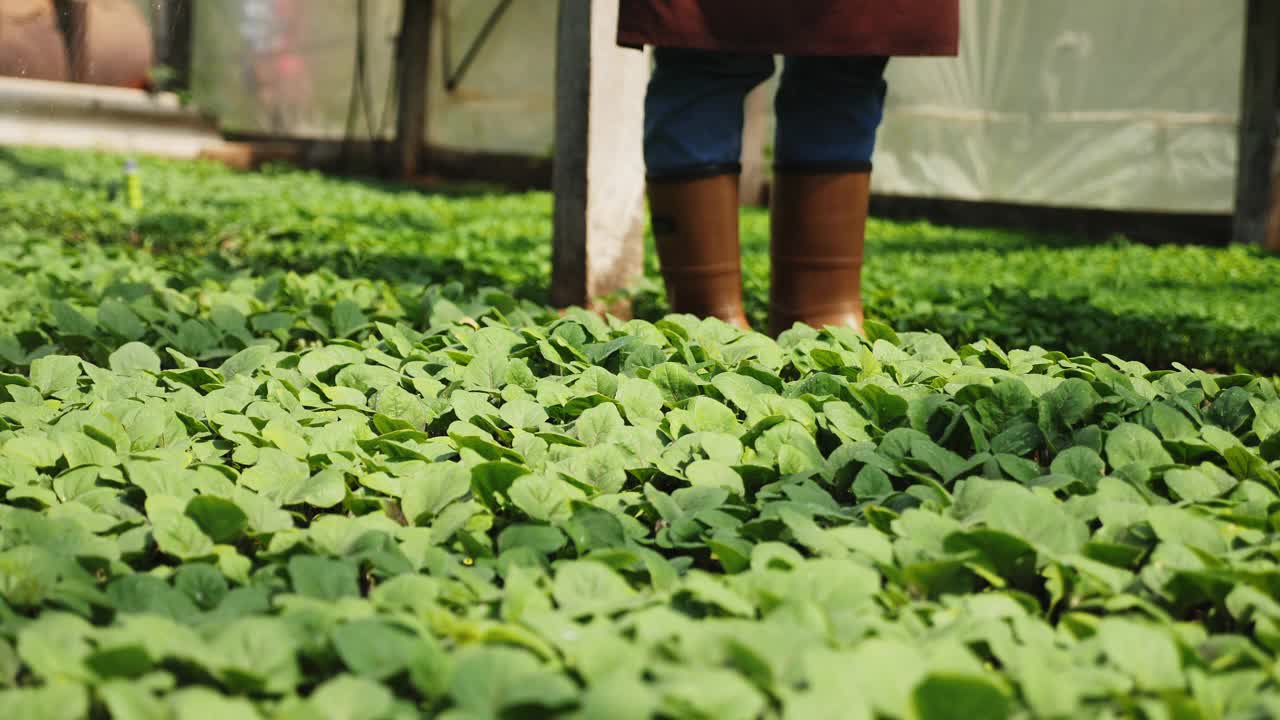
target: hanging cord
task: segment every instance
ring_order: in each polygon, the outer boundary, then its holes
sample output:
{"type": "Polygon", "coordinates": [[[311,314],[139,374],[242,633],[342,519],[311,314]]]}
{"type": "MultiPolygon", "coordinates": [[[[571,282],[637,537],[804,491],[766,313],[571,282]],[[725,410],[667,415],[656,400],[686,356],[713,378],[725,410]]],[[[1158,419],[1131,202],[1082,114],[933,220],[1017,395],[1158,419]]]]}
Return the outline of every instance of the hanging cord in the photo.
{"type": "Polygon", "coordinates": [[[341,165],[344,170],[349,170],[351,160],[350,153],[352,144],[356,139],[358,116],[360,112],[362,91],[363,84],[361,80],[363,74],[364,58],[364,34],[363,30],[364,0],[358,0],[356,7],[356,20],[355,55],[353,63],[352,83],[349,98],[344,137],[341,155],[341,165]]]}
{"type": "Polygon", "coordinates": [[[350,170],[350,151],[358,132],[358,116],[363,114],[365,127],[376,170],[381,174],[386,174],[390,167],[390,160],[384,151],[382,140],[400,82],[399,62],[395,62],[395,68],[389,73],[388,86],[382,109],[376,121],[369,78],[368,49],[368,9],[367,0],[356,0],[356,33],[352,83],[340,162],[344,170],[350,170]]]}

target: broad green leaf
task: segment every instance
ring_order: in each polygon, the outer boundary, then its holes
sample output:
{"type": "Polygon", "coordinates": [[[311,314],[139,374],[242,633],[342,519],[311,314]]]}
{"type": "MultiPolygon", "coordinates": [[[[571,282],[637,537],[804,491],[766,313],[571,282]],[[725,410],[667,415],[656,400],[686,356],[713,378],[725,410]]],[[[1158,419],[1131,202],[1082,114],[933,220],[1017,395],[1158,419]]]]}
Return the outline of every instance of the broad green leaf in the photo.
{"type": "Polygon", "coordinates": [[[1022,539],[1056,553],[1076,553],[1089,538],[1089,530],[1084,522],[1068,513],[1062,505],[1013,483],[1001,481],[993,482],[973,478],[966,480],[962,494],[978,493],[973,500],[967,502],[958,495],[955,506],[969,505],[978,508],[976,516],[983,519],[988,527],[1022,539]]]}
{"type": "Polygon", "coordinates": [[[300,473],[290,476],[289,480],[276,487],[262,490],[263,499],[270,498],[282,505],[288,506],[304,504],[318,508],[330,508],[343,501],[347,492],[346,478],[342,472],[332,467],[307,477],[300,473]]]}
{"type": "Polygon", "coordinates": [[[823,415],[832,428],[847,440],[854,441],[866,441],[872,439],[866,429],[870,422],[850,404],[841,400],[824,403],[822,410],[823,415]]]}
{"type": "Polygon", "coordinates": [[[360,329],[366,327],[368,323],[367,319],[357,303],[348,298],[342,298],[334,306],[332,312],[332,322],[335,335],[342,337],[348,336],[360,329]]]}
{"type": "Polygon", "coordinates": [[[1172,464],[1173,460],[1156,436],[1144,427],[1131,423],[1121,423],[1107,435],[1106,442],[1107,459],[1113,468],[1120,468],[1132,464],[1147,468],[1172,464]]]}
{"type": "Polygon", "coordinates": [[[191,517],[178,516],[156,524],[154,531],[156,545],[163,552],[183,560],[207,558],[214,554],[214,542],[191,517]]]}
{"type": "Polygon", "coordinates": [[[306,459],[309,453],[308,443],[304,437],[302,428],[293,422],[280,419],[272,419],[262,430],[262,438],[276,447],[294,457],[301,459],[306,459]]]}
{"type": "Polygon", "coordinates": [[[302,356],[298,366],[300,372],[309,378],[315,378],[333,369],[355,364],[362,364],[365,359],[363,354],[359,351],[343,345],[329,345],[310,351],[302,356]]]}
{"type": "Polygon", "coordinates": [[[403,495],[401,506],[406,518],[412,523],[424,515],[437,516],[450,504],[465,495],[471,488],[471,472],[459,463],[441,462],[417,466],[413,472],[402,479],[403,495]]]}
{"type": "Polygon", "coordinates": [[[492,405],[484,394],[459,390],[452,393],[449,397],[449,402],[458,420],[465,422],[478,415],[486,416],[499,414],[496,408],[492,405]]]}
{"type": "Polygon", "coordinates": [[[515,346],[523,341],[520,335],[507,328],[501,327],[486,327],[480,329],[466,339],[467,347],[478,356],[488,354],[499,356],[505,356],[515,346]]]}
{"type": "Polygon", "coordinates": [[[467,365],[462,378],[464,385],[469,388],[484,390],[497,390],[506,385],[506,378],[508,366],[508,360],[505,355],[495,352],[487,352],[477,356],[467,365]]]}
{"type": "Polygon", "coordinates": [[[893,492],[893,486],[889,477],[882,469],[867,464],[857,475],[850,489],[858,499],[873,499],[883,497],[893,492]]]}
{"type": "Polygon", "coordinates": [[[146,326],[136,313],[123,303],[113,299],[107,299],[98,307],[98,321],[106,329],[112,333],[126,340],[135,340],[143,336],[147,330],[146,326]]]}
{"type": "Polygon", "coordinates": [[[1253,412],[1250,402],[1250,395],[1245,389],[1232,386],[1218,395],[1205,413],[1206,419],[1215,424],[1231,432],[1235,432],[1253,419],[1253,412]]]}
{"type": "Polygon", "coordinates": [[[1183,413],[1171,406],[1163,403],[1157,403],[1152,406],[1152,415],[1155,426],[1164,440],[1174,440],[1195,439],[1197,432],[1195,427],[1183,413]]]}
{"type": "Polygon", "coordinates": [[[625,530],[618,518],[608,511],[582,502],[575,502],[572,506],[572,513],[563,527],[582,555],[588,551],[623,546],[626,537],[625,530]]]}
{"type": "Polygon", "coordinates": [[[93,670],[99,678],[106,679],[120,678],[135,679],[142,676],[153,668],[152,659],[141,645],[121,645],[116,647],[103,648],[91,653],[85,660],[86,666],[93,670]]]}
{"type": "Polygon", "coordinates": [[[1215,555],[1225,553],[1228,548],[1227,537],[1217,522],[1192,510],[1168,506],[1151,508],[1148,515],[1152,528],[1162,541],[1179,543],[1200,549],[1215,555]]]}
{"type": "Polygon", "coordinates": [[[311,474],[307,464],[284,451],[276,448],[267,447],[259,450],[256,463],[242,473],[239,480],[240,484],[270,498],[279,500],[296,492],[296,488],[305,482],[311,474]]]}
{"type": "Polygon", "coordinates": [[[88,689],[83,685],[61,682],[36,688],[24,688],[0,690],[0,717],[30,720],[79,720],[88,717],[90,703],[88,689]]]}
{"type": "Polygon", "coordinates": [[[529,652],[510,647],[486,647],[473,645],[458,652],[448,693],[458,707],[480,717],[497,716],[505,709],[521,706],[532,706],[550,710],[563,707],[573,702],[577,694],[576,687],[564,676],[543,668],[529,652]]]}
{"type": "Polygon", "coordinates": [[[695,397],[689,401],[687,409],[690,416],[690,425],[696,432],[709,432],[738,434],[740,430],[740,425],[732,410],[715,400],[707,397],[695,397]]]}
{"type": "Polygon", "coordinates": [[[72,356],[50,355],[32,361],[30,368],[30,381],[44,396],[50,396],[76,387],[78,379],[81,374],[81,359],[72,356]]]}
{"type": "Polygon", "coordinates": [[[60,331],[68,335],[76,335],[84,337],[92,337],[95,332],[95,325],[82,313],[70,304],[60,300],[52,303],[50,309],[60,331]]]}
{"type": "Polygon", "coordinates": [[[565,519],[569,514],[568,502],[579,493],[574,493],[561,481],[539,474],[529,474],[517,478],[512,484],[507,494],[517,508],[531,519],[547,522],[565,519]]]}
{"type": "Polygon", "coordinates": [[[1081,425],[1088,417],[1100,399],[1096,391],[1086,381],[1076,378],[1072,378],[1063,382],[1040,398],[1038,404],[1039,428],[1052,445],[1058,445],[1066,431],[1081,425]]]}
{"type": "Polygon", "coordinates": [[[731,615],[750,618],[755,616],[756,609],[748,600],[732,590],[711,574],[692,570],[683,580],[681,588],[700,602],[714,606],[731,615]]]}
{"type": "Polygon", "coordinates": [[[658,387],[648,380],[624,378],[619,383],[616,398],[621,405],[629,422],[635,426],[654,425],[662,421],[663,396],[658,387]]]}
{"type": "Polygon", "coordinates": [[[756,396],[775,394],[774,390],[767,385],[754,378],[736,373],[722,373],[712,378],[712,384],[721,395],[740,410],[745,412],[749,410],[756,396]]]}
{"type": "Polygon", "coordinates": [[[168,709],[163,701],[156,697],[152,690],[139,684],[125,680],[117,680],[100,685],[97,690],[111,717],[120,720],[166,720],[169,716],[168,709]]]}
{"type": "Polygon", "coordinates": [[[1100,456],[1090,448],[1083,446],[1076,446],[1067,449],[1057,455],[1051,463],[1051,472],[1072,477],[1085,482],[1091,487],[1095,485],[1105,473],[1105,464],[1100,456]]]}
{"type": "Polygon", "coordinates": [[[699,460],[690,464],[686,469],[686,475],[691,485],[698,486],[722,488],[738,496],[745,496],[745,490],[741,476],[727,465],[709,460],[699,460]]]}
{"type": "Polygon", "coordinates": [[[687,668],[664,679],[659,688],[664,714],[676,717],[695,717],[718,718],[725,720],[747,720],[758,717],[765,708],[767,702],[761,692],[736,673],[716,668],[687,668]]]}
{"type": "Polygon", "coordinates": [[[603,444],[575,453],[569,464],[571,477],[579,483],[587,485],[599,493],[609,494],[622,491],[627,479],[625,468],[629,461],[625,453],[614,444],[603,444]]]}
{"type": "Polygon", "coordinates": [[[1186,687],[1178,650],[1169,632],[1164,629],[1133,620],[1117,617],[1103,619],[1097,626],[1097,634],[1100,645],[1110,662],[1121,672],[1132,678],[1140,689],[1153,692],[1178,690],[1186,687]]]}
{"type": "Polygon", "coordinates": [[[406,422],[414,429],[421,430],[434,417],[424,399],[405,390],[398,385],[390,385],[379,391],[375,399],[374,406],[376,411],[388,417],[406,422]]]}
{"type": "Polygon", "coordinates": [[[226,578],[212,565],[202,563],[184,564],[174,575],[174,587],[190,598],[201,609],[210,610],[218,606],[227,595],[229,590],[226,578]]]}
{"type": "Polygon", "coordinates": [[[1265,440],[1280,433],[1280,400],[1271,400],[1257,408],[1252,427],[1253,432],[1258,435],[1260,440],[1265,440]]]}
{"type": "Polygon", "coordinates": [[[584,411],[579,417],[575,426],[578,439],[589,446],[599,445],[609,440],[615,430],[623,426],[624,422],[616,406],[611,403],[605,403],[584,411]]]}
{"type": "Polygon", "coordinates": [[[1194,502],[1205,502],[1221,496],[1237,484],[1235,480],[1215,467],[1210,466],[1206,468],[1171,468],[1164,473],[1164,482],[1177,499],[1194,502]]]}
{"type": "MultiPolygon", "coordinates": [[[[192,597],[181,590],[171,586],[162,579],[143,574],[138,574],[118,578],[107,587],[107,594],[117,611],[123,613],[137,613],[165,617],[181,622],[191,622],[199,612],[200,608],[192,597]]],[[[186,567],[209,567],[206,565],[200,564],[186,567]]]]}
{"type": "Polygon", "coordinates": [[[624,580],[606,566],[593,561],[572,561],[557,565],[552,593],[557,604],[563,612],[575,616],[606,614],[627,608],[636,601],[636,593],[624,580]]]}
{"type": "Polygon", "coordinates": [[[161,366],[161,361],[159,357],[148,345],[138,342],[131,342],[122,346],[110,355],[109,362],[111,369],[115,372],[123,374],[148,373],[159,373],[161,366]]]}
{"type": "Polygon", "coordinates": [[[1010,702],[1004,693],[984,677],[955,674],[934,673],[928,676],[913,690],[909,717],[925,720],[967,720],[971,718],[988,718],[999,720],[1009,717],[1011,713],[1010,702]]]}
{"type": "Polygon", "coordinates": [[[516,548],[527,548],[541,555],[547,555],[555,553],[567,543],[567,539],[563,533],[554,527],[543,525],[518,524],[507,527],[498,537],[498,546],[501,553],[516,548]]]}
{"type": "Polygon", "coordinates": [[[532,430],[537,428],[549,420],[548,415],[542,406],[533,401],[525,399],[517,399],[504,404],[500,412],[501,419],[511,427],[532,430]]]}
{"type": "Polygon", "coordinates": [[[271,353],[271,348],[265,345],[258,344],[250,346],[236,353],[223,362],[218,368],[219,373],[227,380],[239,375],[246,375],[252,373],[264,364],[271,353]]]}
{"type": "Polygon", "coordinates": [[[187,504],[185,512],[213,542],[221,544],[231,543],[241,537],[248,527],[248,516],[240,507],[230,500],[210,495],[201,495],[191,499],[187,504]]]}
{"type": "Polygon", "coordinates": [[[170,697],[174,720],[206,720],[211,717],[221,720],[261,720],[262,716],[247,699],[236,697],[226,697],[213,690],[197,686],[180,690],[170,697]]]}
{"type": "Polygon", "coordinates": [[[430,635],[420,637],[414,654],[410,662],[408,673],[413,686],[426,697],[432,699],[444,696],[452,685],[453,678],[454,660],[430,635]]]}
{"type": "Polygon", "coordinates": [[[297,642],[282,619],[266,617],[248,617],[230,622],[212,641],[213,663],[221,672],[225,681],[271,692],[286,692],[294,688],[302,677],[296,656],[297,642]]]}
{"type": "Polygon", "coordinates": [[[945,482],[950,482],[972,468],[974,464],[972,460],[968,461],[957,454],[939,446],[927,438],[914,438],[911,444],[911,453],[913,457],[921,461],[930,470],[938,475],[945,482]]]}
{"type": "Polygon", "coordinates": [[[334,631],[333,641],[336,652],[348,669],[360,676],[379,681],[385,680],[405,669],[412,659],[417,642],[412,634],[383,621],[370,619],[345,623],[334,631]]]}
{"type": "Polygon", "coordinates": [[[7,640],[0,640],[0,688],[12,686],[15,682],[16,678],[21,666],[21,661],[15,649],[7,640]]]}
{"type": "Polygon", "coordinates": [[[656,385],[668,403],[678,404],[700,393],[701,381],[683,365],[667,362],[656,366],[651,370],[647,379],[656,385]]]}
{"type": "Polygon", "coordinates": [[[56,464],[63,454],[63,450],[58,444],[47,438],[39,435],[28,435],[11,439],[3,445],[3,455],[26,463],[32,468],[41,468],[50,467],[56,464]]]}
{"type": "Polygon", "coordinates": [[[586,689],[581,701],[581,713],[583,718],[609,718],[613,720],[646,720],[653,716],[657,700],[646,685],[639,680],[622,677],[610,677],[600,682],[590,684],[586,689]]]}
{"type": "Polygon", "coordinates": [[[498,496],[506,498],[513,482],[518,478],[529,473],[526,468],[507,462],[486,462],[475,465],[471,471],[471,487],[475,493],[490,510],[496,512],[500,511],[502,503],[498,496]]]}
{"type": "Polygon", "coordinates": [[[330,720],[377,720],[389,716],[393,703],[393,695],[385,686],[364,678],[343,674],[326,681],[308,698],[308,712],[310,716],[330,720]]]}
{"type": "Polygon", "coordinates": [[[302,595],[328,601],[334,601],[344,597],[353,597],[359,594],[357,580],[358,568],[348,561],[309,555],[297,555],[290,559],[287,565],[289,577],[295,592],[302,595]]]}
{"type": "Polygon", "coordinates": [[[89,640],[93,627],[81,617],[59,612],[47,612],[24,626],[17,636],[17,651],[19,656],[34,675],[48,683],[66,679],[75,680],[88,678],[88,671],[81,664],[91,651],[89,640]]]}

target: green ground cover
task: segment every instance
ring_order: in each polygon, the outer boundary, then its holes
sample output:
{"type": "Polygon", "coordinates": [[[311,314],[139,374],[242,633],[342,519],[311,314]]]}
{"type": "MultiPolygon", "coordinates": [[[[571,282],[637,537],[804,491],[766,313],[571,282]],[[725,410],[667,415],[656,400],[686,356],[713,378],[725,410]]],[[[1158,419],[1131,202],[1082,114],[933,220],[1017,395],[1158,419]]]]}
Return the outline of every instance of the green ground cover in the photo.
{"type": "MultiPolygon", "coordinates": [[[[1017,235],[876,223],[871,252],[920,282],[873,286],[873,307],[899,328],[873,322],[869,338],[797,328],[776,341],[709,321],[660,316],[660,297],[642,294],[641,319],[622,323],[574,311],[563,318],[540,305],[549,205],[547,197],[429,196],[294,173],[239,176],[201,165],[144,163],[147,209],[135,215],[106,200],[117,159],[8,151],[0,172],[0,564],[0,717],[38,718],[634,718],[1262,718],[1280,715],[1280,388],[1268,376],[1153,367],[1106,353],[1151,354],[1273,369],[1274,345],[1210,346],[1203,328],[1184,340],[1158,326],[1181,313],[1205,323],[1248,299],[1276,262],[1244,252],[1049,243],[1017,235]],[[1058,339],[1070,354],[974,339],[994,326],[1058,339]],[[1151,311],[1149,333],[1101,340],[1106,315],[1133,317],[1151,311]],[[1024,308],[1075,321],[1041,331],[1024,308]],[[1115,263],[1086,272],[1063,258],[1115,263]],[[1235,278],[1221,295],[1200,277],[1235,278]],[[1194,281],[1173,271],[1188,260],[1198,261],[1194,281]],[[1160,302],[1136,298],[1136,275],[1160,302]],[[910,330],[936,320],[947,337],[910,330]]],[[[1216,337],[1263,336],[1276,318],[1259,313],[1215,324],[1216,337]]],[[[763,218],[750,215],[747,233],[759,247],[763,218]]],[[[761,265],[751,256],[748,276],[759,287],[761,265]]]]}
{"type": "MultiPolygon", "coordinates": [[[[212,270],[238,269],[256,276],[292,271],[387,282],[396,291],[414,298],[426,284],[458,281],[464,288],[503,287],[519,298],[545,302],[549,258],[550,198],[546,194],[506,195],[468,194],[424,196],[415,192],[297,172],[242,176],[213,165],[144,161],[147,206],[139,215],[102,201],[121,177],[119,157],[7,149],[0,152],[0,223],[22,228],[27,236],[128,244],[181,253],[187,269],[207,278],[212,270]]],[[[1070,353],[1113,354],[1165,369],[1173,362],[1230,372],[1240,367],[1273,374],[1280,372],[1280,305],[1274,301],[1280,279],[1280,260],[1245,248],[1153,247],[1117,240],[1104,243],[1010,231],[960,229],[873,220],[870,225],[865,278],[869,314],[898,329],[937,332],[954,344],[989,338],[1006,347],[1042,346],[1070,353]]],[[[748,310],[762,328],[767,282],[767,214],[749,210],[743,217],[748,310]]],[[[654,259],[649,257],[649,285],[639,290],[638,314],[656,320],[664,310],[654,259]]],[[[22,239],[11,227],[9,243],[22,239]]],[[[97,306],[92,293],[83,302],[97,306]]]]}

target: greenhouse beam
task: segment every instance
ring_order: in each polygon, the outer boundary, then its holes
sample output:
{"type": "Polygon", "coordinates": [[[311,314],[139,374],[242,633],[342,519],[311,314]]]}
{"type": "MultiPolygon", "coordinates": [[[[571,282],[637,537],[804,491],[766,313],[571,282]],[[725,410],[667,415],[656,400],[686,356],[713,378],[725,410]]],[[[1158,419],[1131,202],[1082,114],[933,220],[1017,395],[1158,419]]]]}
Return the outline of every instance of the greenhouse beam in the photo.
{"type": "Polygon", "coordinates": [[[1242,244],[1265,245],[1277,250],[1277,229],[1273,221],[1269,227],[1269,218],[1278,212],[1273,185],[1277,126],[1276,115],[1280,102],[1280,4],[1270,0],[1249,0],[1246,19],[1244,64],[1242,78],[1235,212],[1233,241],[1242,244]]]}
{"type": "Polygon", "coordinates": [[[551,299],[559,307],[576,305],[623,315],[630,311],[624,302],[608,303],[602,299],[630,286],[642,273],[644,250],[645,187],[642,148],[643,100],[649,72],[649,57],[645,52],[618,48],[615,41],[618,6],[617,0],[560,0],[557,32],[555,150],[553,185],[555,199],[551,299]]]}
{"type": "Polygon", "coordinates": [[[396,150],[400,175],[404,177],[412,177],[420,171],[426,136],[427,104],[429,73],[430,42],[435,0],[405,0],[397,42],[397,71],[399,99],[397,111],[396,150]]]}

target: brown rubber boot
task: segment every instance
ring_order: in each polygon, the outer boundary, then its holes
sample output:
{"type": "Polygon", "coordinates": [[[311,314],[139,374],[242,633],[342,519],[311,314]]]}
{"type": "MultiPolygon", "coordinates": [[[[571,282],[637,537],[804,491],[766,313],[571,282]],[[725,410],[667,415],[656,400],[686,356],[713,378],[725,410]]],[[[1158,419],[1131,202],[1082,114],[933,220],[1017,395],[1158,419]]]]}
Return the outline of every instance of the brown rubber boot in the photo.
{"type": "Polygon", "coordinates": [[[862,333],[863,315],[860,286],[865,230],[869,200],[870,174],[865,172],[775,172],[773,184],[771,215],[771,277],[769,323],[771,335],[776,336],[799,322],[818,328],[830,325],[851,327],[862,333]]]}
{"type": "Polygon", "coordinates": [[[743,306],[738,221],[738,175],[724,174],[688,180],[649,180],[648,193],[655,242],[672,312],[693,314],[701,317],[715,317],[743,329],[749,329],[743,306]]]}

